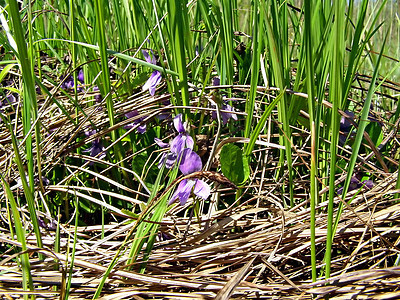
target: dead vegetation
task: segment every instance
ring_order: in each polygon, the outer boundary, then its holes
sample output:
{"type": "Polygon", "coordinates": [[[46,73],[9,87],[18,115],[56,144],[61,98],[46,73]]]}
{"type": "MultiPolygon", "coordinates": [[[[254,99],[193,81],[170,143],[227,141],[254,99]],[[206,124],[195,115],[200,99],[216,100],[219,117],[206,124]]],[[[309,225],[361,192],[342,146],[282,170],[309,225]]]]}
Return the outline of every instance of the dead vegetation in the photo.
{"type": "MultiPolygon", "coordinates": [[[[400,297],[399,282],[400,203],[396,193],[397,172],[387,173],[376,161],[399,166],[394,156],[398,149],[397,124],[384,124],[384,142],[392,145],[392,157],[381,155],[379,149],[371,150],[371,155],[360,156],[356,169],[375,174],[373,189],[363,188],[348,193],[346,199],[336,198],[336,209],[341,201],[344,209],[334,238],[331,277],[312,282],[310,278],[310,216],[307,175],[297,174],[294,189],[297,206],[289,209],[281,204],[289,198],[282,187],[288,184],[287,173],[278,178],[271,177],[278,165],[274,144],[261,144],[255,153],[257,164],[252,166],[251,180],[243,190],[242,197],[229,204],[226,200],[234,194],[234,189],[214,184],[213,194],[209,204],[200,203],[198,216],[190,208],[194,200],[188,202],[185,207],[175,206],[169,210],[162,222],[157,240],[148,260],[144,262],[142,256],[127,269],[129,246],[123,250],[102,291],[102,299],[200,299],[257,298],[302,299],[315,298],[348,299],[352,298],[387,299],[400,297]],[[143,275],[138,271],[145,263],[146,271],[143,275]],[[376,155],[381,156],[377,161],[370,158],[376,155]],[[217,206],[217,202],[225,207],[217,206]]],[[[8,211],[4,204],[1,213],[2,222],[1,229],[0,293],[6,299],[20,298],[26,293],[36,295],[37,299],[64,299],[70,277],[69,299],[91,299],[105,272],[132,226],[132,218],[125,211],[100,203],[106,191],[100,190],[80,190],[67,186],[68,179],[79,173],[92,172],[87,163],[96,159],[74,153],[74,149],[91,141],[96,136],[75,143],[75,137],[82,136],[86,126],[92,121],[100,129],[97,136],[103,136],[114,129],[105,127],[106,112],[94,106],[85,107],[87,118],[76,126],[67,118],[60,118],[58,108],[42,99],[41,120],[49,136],[41,142],[46,172],[57,166],[63,165],[70,171],[58,184],[44,187],[44,193],[38,190],[38,202],[50,193],[67,192],[90,201],[96,200],[108,210],[107,214],[115,215],[114,221],[104,225],[82,226],[77,229],[77,241],[74,247],[73,216],[64,216],[60,226],[60,251],[55,253],[57,219],[46,213],[39,213],[46,225],[42,227],[43,249],[37,248],[26,208],[22,206],[20,211],[25,225],[30,233],[27,239],[35,292],[21,290],[22,274],[16,259],[20,254],[20,244],[10,232],[8,211]],[[65,157],[83,158],[88,160],[84,165],[72,168],[64,162],[65,157]],[[47,258],[43,261],[38,260],[39,251],[47,258]],[[71,269],[73,248],[76,252],[71,269]]],[[[158,105],[168,97],[164,96],[156,100],[138,95],[117,106],[116,114],[122,115],[133,107],[139,107],[141,115],[149,120],[163,112],[158,105]]],[[[317,238],[317,260],[319,269],[324,268],[323,257],[327,231],[327,201],[318,204],[315,230],[317,238]]],[[[13,156],[7,131],[3,129],[1,135],[2,155],[1,168],[11,184],[15,183],[18,175],[12,161],[13,156]]],[[[309,151],[305,129],[296,128],[293,134],[305,138],[302,148],[294,147],[294,162],[298,169],[308,167],[309,151]]],[[[140,185],[135,191],[125,185],[117,186],[127,194],[116,193],[111,196],[141,206],[141,195],[147,195],[140,185]]],[[[102,178],[100,173],[91,174],[113,185],[117,184],[109,178],[102,178]]],[[[274,133],[260,137],[260,141],[269,143],[274,133]]],[[[375,112],[382,122],[386,119],[381,113],[375,112]]],[[[339,187],[346,173],[336,180],[339,187]]],[[[328,188],[319,191],[322,200],[328,188]]],[[[130,159],[136,153],[127,153],[126,160],[130,159]]],[[[114,127],[122,127],[126,121],[122,121],[114,127]]],[[[352,150],[345,147],[343,155],[352,150]]],[[[371,145],[366,138],[366,148],[371,145]]],[[[119,168],[109,163],[109,168],[119,168]]],[[[3,192],[1,198],[6,201],[3,192]]],[[[226,137],[222,135],[218,141],[226,137]]]]}

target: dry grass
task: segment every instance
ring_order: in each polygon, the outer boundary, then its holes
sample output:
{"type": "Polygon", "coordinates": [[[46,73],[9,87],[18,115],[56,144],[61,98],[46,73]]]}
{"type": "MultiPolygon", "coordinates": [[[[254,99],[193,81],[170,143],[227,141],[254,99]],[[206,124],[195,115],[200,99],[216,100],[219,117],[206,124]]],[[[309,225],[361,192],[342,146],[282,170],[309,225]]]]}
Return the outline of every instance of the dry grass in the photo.
{"type": "MultiPolygon", "coordinates": [[[[298,205],[290,210],[281,205],[287,197],[280,188],[288,183],[285,175],[276,180],[271,175],[277,166],[276,148],[261,143],[255,154],[260,163],[253,166],[251,180],[244,190],[243,197],[231,205],[226,204],[224,209],[217,208],[216,202],[222,203],[233,194],[234,190],[215,184],[210,205],[200,204],[200,217],[188,216],[184,212],[193,202],[189,201],[185,207],[176,206],[169,211],[162,222],[159,236],[147,264],[146,273],[141,275],[138,271],[143,261],[139,259],[130,271],[126,270],[127,251],[123,253],[103,288],[102,299],[199,299],[256,298],[305,299],[329,297],[333,299],[367,298],[382,299],[399,298],[400,267],[394,267],[399,261],[400,201],[394,198],[397,173],[385,173],[368,159],[380,152],[371,152],[370,157],[360,156],[357,169],[373,173],[377,179],[373,188],[350,192],[346,199],[336,198],[336,204],[342,201],[345,207],[334,240],[331,279],[311,282],[310,243],[310,212],[308,206],[308,175],[298,174],[294,189],[298,205]],[[353,197],[351,204],[346,204],[353,197]]],[[[0,230],[1,251],[0,264],[0,293],[6,299],[22,297],[23,293],[36,294],[39,299],[63,299],[68,276],[75,228],[67,222],[61,225],[61,252],[54,254],[55,232],[53,228],[41,228],[45,249],[37,249],[34,234],[30,234],[28,241],[35,292],[21,291],[22,273],[16,261],[20,244],[10,234],[6,209],[1,212],[2,222],[0,230]],[[46,256],[45,262],[37,259],[38,251],[46,256]]],[[[92,297],[104,273],[133,224],[123,211],[113,207],[105,207],[124,222],[115,222],[104,226],[105,236],[101,237],[102,226],[79,227],[74,265],[70,274],[72,278],[71,299],[83,299],[92,297]]],[[[42,143],[45,171],[64,164],[63,157],[79,157],[72,150],[95,137],[91,137],[77,144],[72,143],[77,135],[81,137],[90,120],[100,129],[98,136],[103,136],[113,128],[106,128],[106,112],[93,107],[85,107],[88,118],[77,127],[61,115],[57,107],[42,99],[42,127],[53,130],[42,143]]],[[[143,115],[150,118],[162,112],[157,105],[169,97],[164,96],[156,100],[143,95],[136,95],[116,107],[116,114],[121,115],[137,106],[143,115]]],[[[92,172],[87,163],[79,168],[65,165],[71,171],[58,184],[46,187],[46,192],[70,191],[92,202],[108,192],[99,190],[85,191],[63,185],[78,172],[92,172]]],[[[319,268],[323,268],[323,258],[327,229],[326,202],[318,204],[316,223],[317,247],[319,268]]],[[[8,133],[1,131],[1,168],[12,183],[16,178],[8,133]]],[[[140,204],[137,195],[148,195],[142,187],[135,190],[107,178],[101,178],[101,173],[92,173],[110,184],[126,191],[130,196],[111,194],[123,201],[140,204]]],[[[309,153],[306,142],[303,148],[295,148],[294,165],[307,169],[309,153]]],[[[390,137],[388,141],[396,138],[396,132],[384,131],[384,137],[390,137]]],[[[24,206],[21,210],[27,228],[31,230],[24,206]]],[[[397,164],[391,156],[379,158],[386,163],[397,164]]],[[[308,133],[296,128],[293,135],[306,137],[308,133]]],[[[268,143],[272,133],[259,139],[268,143]]],[[[52,219],[50,215],[42,214],[42,218],[52,219]]],[[[127,121],[122,121],[115,126],[123,126],[127,121]]],[[[338,184],[344,180],[344,174],[338,180],[338,184]]],[[[134,154],[127,153],[127,161],[134,154]]],[[[323,188],[321,196],[328,191],[323,188]]],[[[110,164],[109,168],[120,168],[110,164]]]]}

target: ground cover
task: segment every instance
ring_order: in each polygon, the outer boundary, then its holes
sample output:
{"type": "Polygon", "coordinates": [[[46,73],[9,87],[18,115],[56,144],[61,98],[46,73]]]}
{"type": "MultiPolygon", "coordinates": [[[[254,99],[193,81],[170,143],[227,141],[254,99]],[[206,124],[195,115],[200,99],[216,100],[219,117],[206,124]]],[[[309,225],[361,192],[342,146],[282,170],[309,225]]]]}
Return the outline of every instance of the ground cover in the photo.
{"type": "Polygon", "coordinates": [[[399,151],[398,134],[400,110],[398,104],[400,92],[398,3],[394,1],[210,1],[72,1],[63,3],[10,1],[0,6],[1,36],[0,169],[2,188],[0,195],[0,293],[5,299],[26,298],[51,299],[133,299],[326,298],[399,298],[399,151]]]}

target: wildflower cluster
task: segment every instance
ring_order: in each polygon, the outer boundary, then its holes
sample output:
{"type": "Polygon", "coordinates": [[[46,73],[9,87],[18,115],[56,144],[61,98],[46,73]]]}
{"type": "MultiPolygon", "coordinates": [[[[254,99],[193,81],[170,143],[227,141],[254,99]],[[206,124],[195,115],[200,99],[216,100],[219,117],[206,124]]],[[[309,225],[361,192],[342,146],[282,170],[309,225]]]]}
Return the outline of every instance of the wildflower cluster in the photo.
{"type": "MultiPolygon", "coordinates": [[[[182,121],[182,115],[180,114],[173,119],[174,126],[178,134],[169,144],[163,142],[156,138],[155,141],[161,148],[169,148],[169,151],[163,154],[158,166],[161,167],[164,163],[167,168],[171,168],[177,161],[179,164],[179,170],[185,175],[187,175],[201,170],[203,166],[200,156],[193,151],[194,142],[191,136],[185,131],[185,125],[182,121]]],[[[201,179],[184,179],[179,184],[170,201],[170,204],[179,199],[181,206],[186,203],[192,192],[197,196],[205,200],[209,197],[211,190],[209,185],[201,179]]]]}

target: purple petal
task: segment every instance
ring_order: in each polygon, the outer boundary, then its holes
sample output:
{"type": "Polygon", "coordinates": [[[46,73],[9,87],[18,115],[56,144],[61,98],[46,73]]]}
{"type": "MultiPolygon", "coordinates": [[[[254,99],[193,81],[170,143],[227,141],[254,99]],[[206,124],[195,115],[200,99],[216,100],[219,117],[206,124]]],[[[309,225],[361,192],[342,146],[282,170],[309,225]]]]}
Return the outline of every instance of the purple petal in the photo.
{"type": "Polygon", "coordinates": [[[343,187],[341,187],[337,189],[337,194],[340,195],[343,193],[343,187]]]}
{"type": "Polygon", "coordinates": [[[350,117],[348,118],[347,118],[343,116],[341,117],[340,126],[340,131],[345,132],[349,132],[350,129],[352,125],[352,122],[350,121],[353,121],[355,117],[355,115],[353,112],[346,110],[345,113],[350,117]]]}
{"type": "Polygon", "coordinates": [[[146,124],[142,124],[144,125],[140,125],[137,129],[137,133],[138,131],[141,135],[142,134],[146,133],[147,128],[146,124]]]}
{"type": "Polygon", "coordinates": [[[193,149],[194,143],[192,137],[186,134],[180,134],[174,138],[171,143],[171,151],[179,155],[185,148],[188,148],[193,149]]]}
{"type": "Polygon", "coordinates": [[[151,50],[152,57],[151,55],[150,57],[150,55],[146,50],[142,50],[142,52],[144,56],[146,61],[149,63],[156,65],[156,60],[153,50],[151,50]]]}
{"type": "Polygon", "coordinates": [[[137,125],[133,123],[129,123],[131,124],[124,125],[123,128],[127,130],[129,130],[133,128],[133,127],[137,125]]]}
{"type": "Polygon", "coordinates": [[[183,150],[180,164],[179,168],[184,175],[185,175],[202,170],[202,162],[200,156],[189,148],[187,148],[183,150]]]}
{"type": "Polygon", "coordinates": [[[186,147],[184,148],[188,148],[193,149],[194,145],[194,143],[193,138],[189,135],[185,135],[186,137],[186,147]]]}
{"type": "MultiPolygon", "coordinates": [[[[99,93],[97,93],[94,97],[95,101],[99,103],[100,101],[101,103],[102,97],[100,93],[99,93]]],[[[98,86],[94,86],[93,88],[93,92],[99,92],[99,90],[98,86]]]]}
{"type": "Polygon", "coordinates": [[[84,73],[82,69],[79,71],[79,72],[77,77],[79,81],[83,84],[84,82],[84,73]]]}
{"type": "Polygon", "coordinates": [[[97,130],[87,130],[89,131],[85,131],[85,135],[88,137],[97,133],[97,130]]]}
{"type": "Polygon", "coordinates": [[[209,197],[211,190],[209,185],[205,182],[199,179],[197,179],[193,191],[195,195],[205,200],[209,197]]]}
{"type": "Polygon", "coordinates": [[[183,205],[186,203],[191,193],[191,191],[195,183],[195,181],[187,179],[183,179],[179,184],[169,203],[170,204],[171,204],[177,199],[181,200],[180,201],[180,204],[183,205]]]}
{"type": "Polygon", "coordinates": [[[158,138],[154,138],[155,143],[162,148],[165,148],[169,147],[169,144],[164,142],[158,138]]]}
{"type": "Polygon", "coordinates": [[[180,154],[183,150],[185,148],[184,146],[186,143],[186,136],[181,134],[180,134],[174,138],[171,143],[171,152],[173,152],[177,154],[180,154]]]}
{"type": "Polygon", "coordinates": [[[213,86],[219,86],[220,84],[220,79],[217,75],[216,77],[213,77],[213,86]]]}
{"type": "MultiPolygon", "coordinates": [[[[237,115],[233,113],[227,112],[225,112],[221,111],[221,114],[223,121],[224,126],[229,120],[231,118],[235,120],[237,120],[237,115]]],[[[234,111],[233,107],[228,104],[223,104],[221,109],[226,111],[230,111],[234,112],[234,111]]]]}
{"type": "Polygon", "coordinates": [[[173,120],[174,126],[176,130],[180,133],[184,133],[186,132],[184,126],[183,122],[182,121],[182,114],[178,114],[173,120]]]}
{"type": "Polygon", "coordinates": [[[369,189],[370,189],[374,186],[374,182],[371,180],[365,180],[361,182],[363,185],[369,189]]]}
{"type": "Polygon", "coordinates": [[[151,63],[151,59],[150,55],[146,50],[142,50],[142,54],[144,55],[145,59],[148,63],[151,63]]]}
{"type": "Polygon", "coordinates": [[[160,82],[162,77],[160,72],[158,71],[154,71],[151,75],[149,79],[147,81],[143,86],[142,89],[143,91],[148,90],[152,96],[154,96],[156,87],[160,82]]]}
{"type": "Polygon", "coordinates": [[[129,119],[130,118],[132,118],[140,114],[138,112],[137,110],[134,110],[125,114],[125,117],[129,119]]]}
{"type": "Polygon", "coordinates": [[[161,158],[158,164],[158,168],[160,168],[161,169],[164,163],[166,168],[171,169],[175,163],[177,159],[177,155],[175,153],[169,152],[168,153],[164,153],[161,158]]]}

